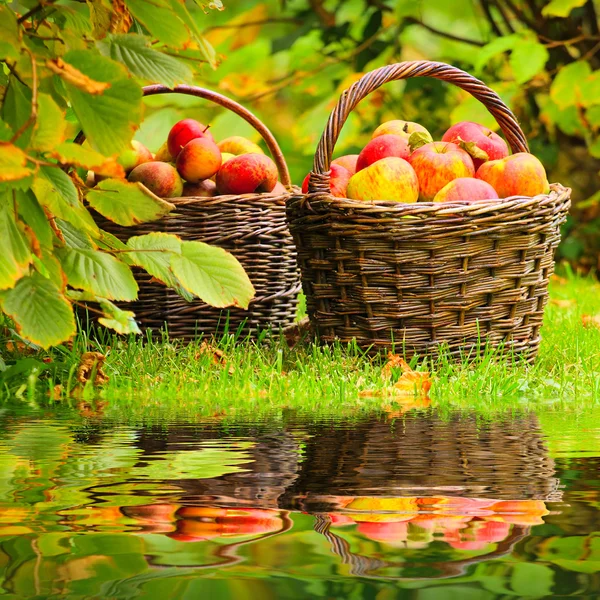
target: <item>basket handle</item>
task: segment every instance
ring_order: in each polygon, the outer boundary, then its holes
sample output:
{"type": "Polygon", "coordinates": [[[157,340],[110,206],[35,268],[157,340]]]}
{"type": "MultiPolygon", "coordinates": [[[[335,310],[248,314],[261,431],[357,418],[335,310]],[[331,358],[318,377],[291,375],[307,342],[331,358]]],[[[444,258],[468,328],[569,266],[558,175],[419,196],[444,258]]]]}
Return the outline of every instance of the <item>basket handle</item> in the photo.
{"type": "MultiPolygon", "coordinates": [[[[233,100],[216,92],[201,87],[186,85],[178,85],[172,88],[157,84],[142,87],[144,96],[173,93],[180,93],[199,97],[210,101],[232,111],[254,127],[264,140],[270,152],[277,167],[281,182],[287,189],[291,191],[291,181],[289,171],[283,154],[276,140],[271,132],[262,121],[247,109],[233,100]]],[[[83,143],[85,136],[81,131],[76,138],[74,143],[83,143]]]]}
{"type": "Polygon", "coordinates": [[[341,130],[351,111],[369,94],[387,82],[415,77],[429,77],[451,82],[472,95],[483,104],[497,121],[513,152],[529,152],[526,139],[514,115],[498,95],[479,80],[466,72],[445,63],[425,61],[407,61],[378,68],[364,75],[350,87],[344,91],[330,115],[316,151],[309,183],[309,193],[330,193],[330,181],[329,174],[332,155],[341,130]]]}

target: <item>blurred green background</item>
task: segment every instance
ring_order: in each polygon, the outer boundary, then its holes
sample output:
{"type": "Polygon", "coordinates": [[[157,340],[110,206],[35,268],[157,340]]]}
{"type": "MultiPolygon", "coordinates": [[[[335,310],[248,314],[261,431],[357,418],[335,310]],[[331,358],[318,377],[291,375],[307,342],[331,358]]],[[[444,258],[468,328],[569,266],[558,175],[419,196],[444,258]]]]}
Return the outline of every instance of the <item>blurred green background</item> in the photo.
{"type": "MultiPolygon", "coordinates": [[[[481,78],[505,100],[518,118],[535,154],[544,162],[551,180],[573,188],[573,206],[559,254],[586,272],[600,268],[600,34],[598,18],[600,3],[592,0],[426,0],[226,0],[206,3],[202,29],[218,55],[218,67],[214,70],[189,55],[196,72],[196,83],[234,98],[260,117],[275,135],[286,156],[294,184],[299,184],[312,166],[313,153],[330,112],[341,92],[365,72],[393,62],[424,59],[448,62],[481,78]]],[[[431,79],[415,79],[387,84],[363,101],[347,121],[334,155],[358,152],[378,124],[393,117],[421,122],[437,139],[454,122],[472,119],[497,130],[497,124],[480,103],[454,86],[431,79]]],[[[147,99],[146,119],[137,137],[155,151],[163,142],[171,125],[185,115],[210,123],[216,138],[242,134],[258,142],[260,137],[240,118],[197,98],[171,94],[147,99]]]]}

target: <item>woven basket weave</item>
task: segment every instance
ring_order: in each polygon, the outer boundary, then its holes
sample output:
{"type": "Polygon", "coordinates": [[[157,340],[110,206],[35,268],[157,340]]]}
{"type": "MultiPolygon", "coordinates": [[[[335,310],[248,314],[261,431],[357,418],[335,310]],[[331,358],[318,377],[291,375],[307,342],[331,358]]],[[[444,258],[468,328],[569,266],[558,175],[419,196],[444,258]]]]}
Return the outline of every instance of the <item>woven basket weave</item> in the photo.
{"type": "MultiPolygon", "coordinates": [[[[129,237],[156,232],[176,234],[185,241],[201,241],[221,247],[230,252],[240,261],[254,286],[256,294],[248,309],[216,309],[200,301],[187,302],[176,293],[157,282],[142,269],[133,269],[139,288],[138,301],[119,305],[135,312],[138,321],[143,329],[159,330],[166,326],[171,338],[190,340],[199,335],[217,335],[227,331],[251,335],[269,328],[277,329],[290,325],[295,320],[300,284],[295,251],[285,218],[285,202],[289,194],[254,193],[241,195],[224,195],[211,198],[187,197],[169,199],[176,207],[175,211],[158,221],[127,227],[120,226],[94,213],[99,226],[125,242],[129,237]]],[[[282,153],[273,135],[257,117],[236,102],[215,92],[198,87],[181,85],[171,89],[158,85],[144,87],[144,96],[171,93],[188,94],[209,100],[232,111],[248,122],[261,134],[277,166],[281,182],[288,190],[292,190],[288,169],[282,153]]]]}
{"type": "Polygon", "coordinates": [[[355,341],[361,348],[374,352],[393,347],[410,357],[416,354],[437,356],[444,345],[445,351],[457,359],[478,351],[487,343],[508,353],[519,353],[532,362],[538,350],[549,277],[553,271],[555,250],[560,240],[560,225],[565,221],[570,202],[570,190],[554,183],[548,195],[476,202],[428,203],[368,202],[335,197],[330,194],[329,171],[334,146],[349,114],[362,99],[386,82],[413,77],[432,77],[454,83],[482,102],[496,119],[514,152],[528,152],[527,142],[515,118],[497,94],[471,75],[444,63],[417,61],[384,66],[365,75],[343,93],[331,114],[316,151],[308,194],[292,194],[287,205],[288,222],[296,245],[309,316],[322,343],[355,341]]]}

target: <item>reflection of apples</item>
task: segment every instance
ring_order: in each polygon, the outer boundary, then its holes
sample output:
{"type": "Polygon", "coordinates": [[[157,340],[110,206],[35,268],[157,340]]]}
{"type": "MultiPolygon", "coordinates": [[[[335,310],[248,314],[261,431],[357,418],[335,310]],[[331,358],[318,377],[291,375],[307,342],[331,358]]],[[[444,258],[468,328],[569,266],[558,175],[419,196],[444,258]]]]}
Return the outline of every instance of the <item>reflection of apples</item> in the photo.
{"type": "Polygon", "coordinates": [[[363,149],[359,155],[356,164],[356,170],[357,172],[384,158],[391,157],[396,157],[408,160],[410,153],[408,143],[406,139],[397,135],[387,134],[376,137],[371,140],[363,149]]]}
{"type": "Polygon", "coordinates": [[[411,134],[418,131],[420,132],[429,133],[426,128],[419,124],[414,122],[399,120],[391,120],[382,124],[376,128],[372,136],[372,140],[382,135],[391,134],[401,136],[408,142],[411,134]]]}
{"type": "Polygon", "coordinates": [[[156,533],[166,533],[174,531],[176,518],[175,514],[179,505],[169,504],[154,504],[152,505],[142,505],[126,507],[120,510],[128,517],[135,519],[136,523],[141,525],[142,531],[156,533]]]}
{"type": "Polygon", "coordinates": [[[332,161],[331,165],[337,165],[341,166],[345,168],[349,171],[351,175],[355,174],[357,161],[359,154],[353,154],[351,155],[345,155],[337,158],[332,161]]]}
{"type": "Polygon", "coordinates": [[[413,518],[418,512],[418,506],[415,497],[374,498],[376,497],[357,497],[345,507],[347,510],[358,511],[350,514],[351,518],[357,522],[394,522],[407,521],[413,518]]]}
{"type": "Polygon", "coordinates": [[[522,501],[503,501],[495,503],[491,507],[495,514],[491,519],[502,522],[520,525],[532,525],[543,524],[544,522],[542,517],[549,514],[544,501],[536,500],[524,500],[522,501]]]}
{"type": "MultiPolygon", "coordinates": [[[[509,155],[509,150],[505,141],[496,133],[482,125],[473,122],[465,121],[451,126],[445,133],[442,138],[442,142],[452,142],[458,144],[462,141],[468,143],[473,142],[481,150],[487,154],[489,160],[494,160],[503,158],[509,155]]],[[[473,157],[474,165],[476,169],[483,164],[485,160],[473,157]]]]}
{"type": "MultiPolygon", "coordinates": [[[[339,165],[334,165],[332,162],[330,174],[330,182],[331,194],[336,197],[345,198],[347,188],[351,175],[347,169],[339,165]]],[[[305,178],[302,185],[302,192],[306,194],[308,191],[308,187],[310,175],[309,173],[305,178]]]]}
{"type": "Polygon", "coordinates": [[[398,521],[394,522],[360,522],[357,529],[360,533],[373,540],[386,543],[390,543],[406,541],[408,529],[408,522],[398,521]]]}
{"type": "Polygon", "coordinates": [[[486,521],[472,521],[468,529],[460,532],[458,535],[455,533],[445,535],[444,540],[448,542],[453,548],[465,550],[482,550],[489,544],[501,542],[507,538],[510,533],[510,524],[502,522],[486,521]]]}
{"type": "Polygon", "coordinates": [[[378,161],[358,172],[350,178],[347,189],[347,197],[359,200],[382,200],[412,203],[417,201],[419,192],[419,183],[415,172],[409,163],[402,158],[394,157],[388,157],[378,161]]]}
{"type": "Polygon", "coordinates": [[[501,199],[516,195],[529,196],[535,196],[539,194],[547,194],[549,190],[549,185],[544,167],[536,157],[528,153],[521,152],[502,159],[486,162],[478,169],[476,177],[490,184],[497,192],[501,199]]]}
{"type": "Polygon", "coordinates": [[[432,142],[420,147],[411,154],[409,161],[416,173],[420,189],[419,198],[424,201],[432,201],[435,196],[446,184],[455,179],[463,177],[474,177],[475,171],[471,156],[455,144],[442,142],[432,142]]]}
{"type": "Polygon", "coordinates": [[[466,178],[458,178],[451,181],[442,188],[435,196],[433,202],[449,202],[466,201],[468,202],[487,199],[498,199],[498,195],[493,187],[484,181],[470,177],[466,178]]]}

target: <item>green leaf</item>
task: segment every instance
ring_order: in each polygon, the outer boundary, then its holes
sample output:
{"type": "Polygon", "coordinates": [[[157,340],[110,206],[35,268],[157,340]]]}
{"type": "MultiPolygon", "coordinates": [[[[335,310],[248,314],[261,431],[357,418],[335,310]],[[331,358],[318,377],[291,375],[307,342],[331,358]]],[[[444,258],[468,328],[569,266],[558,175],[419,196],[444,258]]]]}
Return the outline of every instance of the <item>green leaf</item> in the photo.
{"type": "Polygon", "coordinates": [[[83,229],[92,234],[97,234],[99,230],[90,214],[80,201],[77,190],[69,176],[57,167],[41,167],[38,172],[38,176],[34,180],[32,188],[40,204],[46,208],[54,215],[69,222],[76,227],[83,229]]]}
{"type": "Polygon", "coordinates": [[[111,24],[112,6],[109,0],[86,0],[86,2],[90,11],[90,19],[93,29],[93,34],[95,39],[102,39],[108,32],[111,24]]]}
{"type": "Polygon", "coordinates": [[[584,6],[587,0],[551,0],[542,10],[542,16],[568,17],[571,12],[574,8],[578,8],[584,6]]]}
{"type": "Polygon", "coordinates": [[[580,83],[580,102],[582,106],[587,107],[595,105],[600,105],[600,70],[595,71],[580,83]]]}
{"type": "Polygon", "coordinates": [[[556,103],[559,108],[564,109],[577,104],[579,99],[580,93],[579,84],[591,74],[591,66],[585,61],[576,61],[560,68],[550,88],[550,97],[556,103]]]}
{"type": "Polygon", "coordinates": [[[32,172],[27,166],[27,158],[24,152],[19,148],[12,144],[4,142],[0,144],[0,182],[5,182],[18,180],[29,176],[32,172]]]}
{"type": "Polygon", "coordinates": [[[510,64],[514,73],[516,82],[520,84],[525,83],[544,70],[545,65],[549,58],[549,53],[545,46],[536,41],[525,39],[520,39],[515,45],[510,56],[510,64]]]}
{"type": "Polygon", "coordinates": [[[177,59],[151,48],[148,39],[143,36],[134,34],[110,35],[106,41],[98,44],[105,55],[125,65],[134,76],[155,83],[160,83],[171,88],[180,83],[190,83],[193,78],[192,70],[177,59]]]}
{"type": "MultiPolygon", "coordinates": [[[[19,82],[14,76],[10,76],[9,82],[5,96],[1,106],[3,120],[11,127],[13,131],[17,131],[27,122],[30,117],[32,96],[31,91],[28,87],[19,82]]],[[[34,125],[29,125],[14,144],[23,149],[28,146],[32,131],[34,125]]]]}
{"type": "Polygon", "coordinates": [[[163,43],[174,48],[181,48],[187,46],[190,41],[190,31],[181,20],[174,13],[170,0],[153,0],[151,3],[146,0],[126,0],[126,5],[136,20],[143,24],[150,33],[154,37],[163,43]]]}
{"type": "Polygon", "coordinates": [[[16,196],[19,214],[25,223],[31,228],[40,244],[44,247],[51,248],[55,237],[46,215],[32,192],[28,191],[17,191],[16,196]]]}
{"type": "Polygon", "coordinates": [[[19,34],[19,26],[14,11],[6,5],[0,5],[0,61],[8,59],[14,60],[18,59],[20,52],[21,42],[19,34]]]}
{"type": "Polygon", "coordinates": [[[112,179],[108,179],[101,182],[87,194],[87,200],[92,207],[105,217],[123,226],[129,226],[139,223],[158,220],[175,208],[174,205],[156,196],[141,184],[112,179]]]}
{"type": "Polygon", "coordinates": [[[181,242],[181,255],[174,255],[171,259],[171,265],[173,272],[185,289],[194,294],[207,303],[216,307],[239,306],[246,309],[255,294],[254,287],[241,265],[234,256],[222,249],[200,242],[181,242]]]}
{"type": "Polygon", "coordinates": [[[49,94],[40,93],[38,97],[38,114],[30,144],[35,149],[42,152],[51,150],[64,141],[67,124],[65,120],[65,113],[59,107],[49,94]]]}
{"type": "Polygon", "coordinates": [[[77,50],[66,53],[64,60],[94,81],[110,83],[110,87],[99,94],[90,94],[83,91],[78,87],[65,82],[67,96],[90,144],[94,149],[107,156],[116,154],[128,148],[134,132],[141,120],[142,110],[142,95],[141,88],[127,76],[125,68],[117,63],[90,50],[77,50]]]}
{"type": "Polygon", "coordinates": [[[21,278],[13,289],[7,292],[2,299],[2,308],[15,322],[20,334],[25,338],[45,348],[61,343],[71,338],[76,332],[75,320],[71,305],[55,284],[50,280],[37,273],[21,278]]]}
{"type": "Polygon", "coordinates": [[[13,132],[9,125],[3,121],[0,121],[0,142],[9,142],[13,135],[13,132]]]}
{"type": "Polygon", "coordinates": [[[97,247],[86,232],[74,226],[67,221],[57,218],[56,220],[56,224],[63,236],[66,246],[71,248],[86,249],[96,249],[97,247]]]}
{"type": "Polygon", "coordinates": [[[554,573],[550,567],[540,564],[523,562],[514,564],[511,579],[511,587],[514,593],[521,597],[543,598],[551,595],[553,590],[554,573]]]}
{"type": "Polygon", "coordinates": [[[55,252],[67,277],[69,285],[75,288],[90,292],[96,295],[113,300],[131,301],[137,298],[138,286],[128,266],[114,257],[104,252],[89,249],[71,248],[61,248],[55,252]]]}
{"type": "Polygon", "coordinates": [[[463,140],[459,136],[457,139],[459,147],[466,151],[468,153],[474,158],[479,159],[485,161],[489,160],[488,154],[483,150],[477,146],[476,142],[467,142],[463,140]]]}
{"type": "Polygon", "coordinates": [[[45,277],[51,280],[58,288],[61,292],[65,292],[67,284],[67,278],[57,258],[49,251],[45,251],[42,255],[42,259],[34,258],[34,263],[37,271],[41,273],[45,277]]]}
{"type": "Polygon", "coordinates": [[[0,290],[12,288],[20,278],[28,272],[28,266],[32,263],[33,257],[29,242],[23,228],[22,224],[16,221],[9,198],[0,198],[0,238],[2,247],[0,253],[0,290]]]}
{"type": "Polygon", "coordinates": [[[433,140],[431,136],[428,132],[416,131],[410,135],[408,140],[409,146],[411,152],[415,150],[420,147],[432,142],[433,140]]]}
{"type": "Polygon", "coordinates": [[[491,58],[508,51],[512,49],[521,38],[517,34],[513,34],[496,38],[491,42],[482,47],[477,53],[477,58],[475,65],[476,70],[479,71],[488,64],[491,58]]]}
{"type": "Polygon", "coordinates": [[[120,334],[142,334],[135,319],[135,314],[130,311],[122,310],[107,299],[98,297],[96,299],[105,315],[97,320],[106,327],[114,330],[120,334]]]}
{"type": "Polygon", "coordinates": [[[100,153],[90,148],[73,143],[62,143],[55,148],[51,155],[52,157],[57,159],[61,164],[74,166],[94,171],[96,173],[108,177],[124,177],[125,173],[122,166],[118,162],[117,157],[106,158],[100,153]]]}

